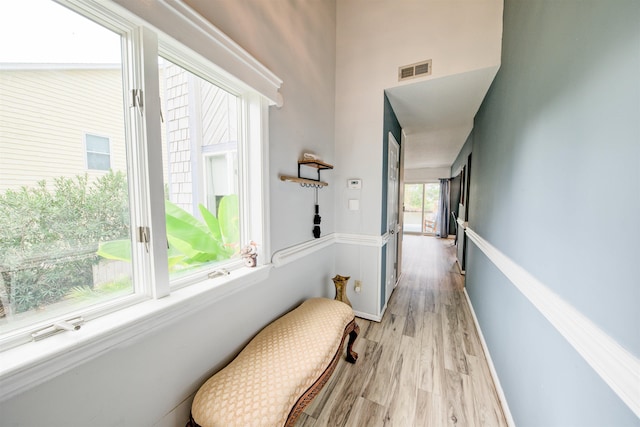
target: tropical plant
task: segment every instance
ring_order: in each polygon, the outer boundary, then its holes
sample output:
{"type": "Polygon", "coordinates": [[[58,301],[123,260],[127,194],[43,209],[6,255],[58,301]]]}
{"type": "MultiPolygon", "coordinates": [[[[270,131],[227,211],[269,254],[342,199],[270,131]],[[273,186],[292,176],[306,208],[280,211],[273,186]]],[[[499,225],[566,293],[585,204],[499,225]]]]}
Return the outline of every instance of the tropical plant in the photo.
{"type": "MultiPolygon", "coordinates": [[[[168,200],[165,200],[165,209],[169,259],[169,268],[173,271],[198,264],[226,260],[239,252],[239,215],[237,195],[227,195],[222,198],[219,204],[217,218],[201,204],[198,207],[202,217],[202,221],[192,215],[168,200]]],[[[97,254],[104,258],[131,262],[131,244],[129,239],[101,242],[97,254]]]]}

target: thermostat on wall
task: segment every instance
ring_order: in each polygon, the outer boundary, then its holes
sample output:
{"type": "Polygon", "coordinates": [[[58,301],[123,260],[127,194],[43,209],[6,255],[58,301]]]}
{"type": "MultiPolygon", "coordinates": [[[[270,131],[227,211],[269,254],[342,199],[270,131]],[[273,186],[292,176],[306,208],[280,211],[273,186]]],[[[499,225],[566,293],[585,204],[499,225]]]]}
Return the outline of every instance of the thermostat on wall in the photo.
{"type": "Polygon", "coordinates": [[[360,179],[349,179],[348,182],[348,188],[351,189],[360,189],[362,185],[362,180],[360,179]]]}

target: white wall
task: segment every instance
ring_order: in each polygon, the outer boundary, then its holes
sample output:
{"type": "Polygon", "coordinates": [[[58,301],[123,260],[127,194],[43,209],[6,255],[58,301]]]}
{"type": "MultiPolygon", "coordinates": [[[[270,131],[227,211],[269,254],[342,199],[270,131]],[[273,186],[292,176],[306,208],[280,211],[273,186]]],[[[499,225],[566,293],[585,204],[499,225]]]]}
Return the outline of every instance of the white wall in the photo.
{"type": "MultiPolygon", "coordinates": [[[[428,59],[433,59],[433,74],[427,79],[432,79],[488,67],[493,67],[500,62],[500,45],[494,41],[500,39],[502,0],[469,1],[345,0],[337,3],[337,40],[335,116],[335,169],[333,175],[336,185],[336,232],[376,237],[380,236],[382,193],[387,184],[382,182],[383,144],[383,104],[384,90],[399,85],[397,78],[398,67],[428,59]],[[346,181],[350,178],[362,178],[363,184],[359,194],[360,211],[348,211],[348,199],[353,197],[352,192],[346,189],[346,181]]],[[[365,258],[364,252],[343,251],[346,258],[341,260],[345,265],[366,265],[369,271],[360,273],[369,277],[380,271],[379,251],[365,258]]],[[[359,299],[371,301],[379,291],[377,286],[364,287],[359,299]]],[[[355,301],[355,310],[366,310],[355,301]]],[[[408,80],[407,85],[417,80],[408,80]]]]}
{"type": "MultiPolygon", "coordinates": [[[[272,230],[272,247],[274,251],[313,238],[314,190],[301,188],[295,184],[279,181],[279,174],[297,175],[297,161],[304,152],[313,152],[329,163],[335,163],[333,139],[334,135],[335,49],[335,1],[314,2],[300,7],[289,0],[273,0],[257,2],[253,0],[187,0],[187,2],[284,81],[280,91],[284,98],[284,106],[279,109],[271,108],[270,123],[270,195],[272,230]]],[[[322,235],[333,232],[335,227],[333,211],[334,171],[323,171],[321,177],[331,185],[319,192],[322,235]]]]}
{"type": "MultiPolygon", "coordinates": [[[[480,1],[442,1],[349,0],[337,2],[337,30],[336,127],[335,132],[337,169],[333,177],[338,181],[338,189],[350,177],[360,177],[364,181],[361,206],[368,214],[360,220],[349,215],[342,192],[337,192],[336,229],[343,232],[379,235],[380,224],[382,144],[383,90],[399,85],[397,78],[398,66],[414,63],[424,59],[433,59],[433,73],[429,79],[495,66],[500,60],[500,45],[494,42],[500,38],[501,26],[495,24],[501,20],[502,2],[494,0],[480,1]]],[[[414,79],[403,84],[414,83],[414,79]]]]}
{"type": "MultiPolygon", "coordinates": [[[[272,270],[268,279],[233,295],[161,330],[151,331],[71,370],[0,404],[1,424],[5,426],[183,426],[188,416],[192,395],[206,378],[241,348],[261,327],[307,298],[313,296],[333,296],[334,252],[328,247],[308,257],[272,270]]],[[[272,246],[273,251],[312,239],[313,191],[278,180],[278,173],[296,174],[296,160],[303,151],[312,150],[330,162],[334,160],[334,137],[335,5],[333,1],[311,2],[299,7],[286,0],[259,2],[231,0],[189,0],[191,4],[283,80],[282,93],[286,104],[280,109],[270,108],[270,207],[272,246]]],[[[321,191],[322,234],[334,231],[335,225],[333,211],[333,186],[321,191]]],[[[331,171],[322,176],[332,182],[331,171]]]]}
{"type": "Polygon", "coordinates": [[[409,169],[405,169],[404,182],[408,183],[440,182],[439,181],[440,178],[450,178],[450,168],[446,167],[441,168],[425,168],[409,169]]]}

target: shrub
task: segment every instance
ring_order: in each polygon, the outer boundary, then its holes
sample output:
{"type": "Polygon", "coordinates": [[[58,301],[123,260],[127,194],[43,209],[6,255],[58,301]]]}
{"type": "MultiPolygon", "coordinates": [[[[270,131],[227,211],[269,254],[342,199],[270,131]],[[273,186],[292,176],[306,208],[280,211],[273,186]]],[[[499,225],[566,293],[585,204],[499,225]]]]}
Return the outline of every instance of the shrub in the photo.
{"type": "Polygon", "coordinates": [[[53,179],[53,188],[49,189],[44,179],[33,187],[23,187],[18,190],[6,190],[0,197],[0,269],[6,297],[13,312],[18,313],[51,304],[61,300],[73,288],[79,286],[92,286],[92,266],[99,260],[95,254],[100,241],[125,238],[129,233],[129,213],[126,178],[124,173],[111,171],[90,183],[86,174],[72,178],[60,177],[53,179]]]}

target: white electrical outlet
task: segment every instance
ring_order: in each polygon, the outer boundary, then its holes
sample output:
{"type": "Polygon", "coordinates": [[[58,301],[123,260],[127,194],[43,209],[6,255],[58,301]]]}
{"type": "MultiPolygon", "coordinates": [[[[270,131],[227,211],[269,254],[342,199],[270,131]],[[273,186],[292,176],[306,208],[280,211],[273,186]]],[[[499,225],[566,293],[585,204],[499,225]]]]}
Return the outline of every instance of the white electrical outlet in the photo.
{"type": "Polygon", "coordinates": [[[362,282],[359,280],[355,280],[354,285],[354,289],[356,293],[360,293],[362,285],[362,282]]]}

